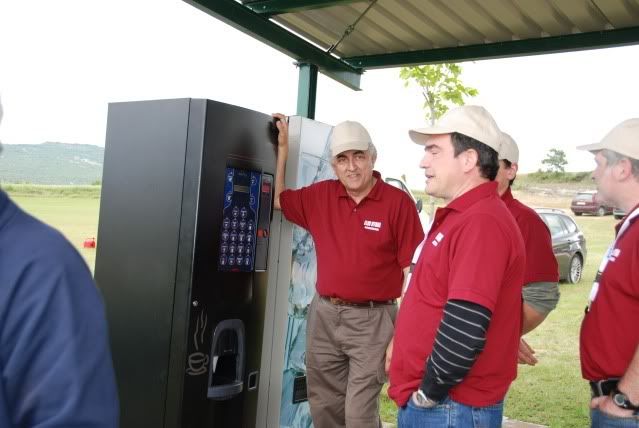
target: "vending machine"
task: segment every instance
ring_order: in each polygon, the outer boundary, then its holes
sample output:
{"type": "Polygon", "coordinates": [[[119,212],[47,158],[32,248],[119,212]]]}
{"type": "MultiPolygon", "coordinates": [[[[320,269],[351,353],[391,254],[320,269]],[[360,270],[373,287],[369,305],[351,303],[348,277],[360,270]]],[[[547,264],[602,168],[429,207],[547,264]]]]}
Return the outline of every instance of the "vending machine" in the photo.
{"type": "Polygon", "coordinates": [[[268,283],[276,283],[280,214],[272,209],[276,153],[276,132],[270,116],[202,98],[116,103],[109,106],[95,273],[96,282],[104,294],[121,406],[121,428],[255,427],[259,389],[271,375],[262,371],[262,354],[271,355],[270,341],[263,336],[272,333],[273,327],[264,328],[268,283]]]}
{"type": "MultiPolygon", "coordinates": [[[[96,260],[95,279],[105,298],[114,364],[119,390],[122,428],[312,427],[306,396],[305,359],[306,311],[315,291],[316,266],[314,245],[308,232],[283,220],[279,211],[272,209],[278,135],[271,116],[227,104],[202,99],[176,99],[114,103],[109,105],[96,260]]],[[[289,118],[290,149],[286,175],[287,187],[298,188],[333,176],[327,143],[332,126],[299,117],[289,118]]]]}

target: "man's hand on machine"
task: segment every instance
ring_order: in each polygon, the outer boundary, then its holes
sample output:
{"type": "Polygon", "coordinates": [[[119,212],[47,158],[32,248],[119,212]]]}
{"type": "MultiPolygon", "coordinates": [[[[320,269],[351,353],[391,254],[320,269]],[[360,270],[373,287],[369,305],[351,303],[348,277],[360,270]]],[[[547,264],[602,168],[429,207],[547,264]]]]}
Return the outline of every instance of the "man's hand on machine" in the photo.
{"type": "Polygon", "coordinates": [[[274,113],[272,115],[275,121],[275,125],[278,130],[278,148],[288,148],[288,117],[280,113],[274,113]]]}

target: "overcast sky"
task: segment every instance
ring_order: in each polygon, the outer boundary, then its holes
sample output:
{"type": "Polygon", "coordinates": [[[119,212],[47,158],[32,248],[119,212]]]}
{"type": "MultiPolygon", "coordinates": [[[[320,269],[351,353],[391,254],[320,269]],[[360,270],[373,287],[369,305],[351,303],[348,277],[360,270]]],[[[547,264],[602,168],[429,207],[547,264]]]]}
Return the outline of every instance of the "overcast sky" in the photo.
{"type": "MultiPolygon", "coordinates": [[[[179,0],[29,0],[0,0],[0,89],[5,115],[0,131],[0,139],[6,144],[37,143],[48,141],[104,145],[108,102],[148,99],[192,97],[213,99],[268,113],[278,111],[295,114],[297,91],[297,71],[293,60],[179,0]]],[[[639,117],[638,102],[639,46],[601,50],[464,63],[463,82],[478,89],[481,94],[468,103],[486,105],[502,129],[516,138],[521,150],[520,171],[536,171],[550,147],[565,150],[569,161],[568,170],[590,170],[594,165],[591,155],[574,150],[575,145],[598,141],[617,123],[629,117],[639,117]]],[[[421,95],[416,87],[404,88],[397,68],[367,72],[362,79],[363,92],[354,92],[321,75],[318,86],[316,120],[331,124],[348,119],[361,121],[369,130],[379,150],[378,168],[385,175],[407,174],[411,187],[422,188],[423,180],[418,165],[421,149],[408,140],[407,129],[424,125],[421,95]]]]}

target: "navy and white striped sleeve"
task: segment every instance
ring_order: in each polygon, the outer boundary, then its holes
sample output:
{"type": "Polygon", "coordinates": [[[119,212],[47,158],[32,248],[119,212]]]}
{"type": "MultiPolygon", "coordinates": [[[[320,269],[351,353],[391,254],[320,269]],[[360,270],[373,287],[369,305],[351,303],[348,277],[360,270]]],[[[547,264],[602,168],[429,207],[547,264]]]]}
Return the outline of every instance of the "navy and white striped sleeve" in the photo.
{"type": "Polygon", "coordinates": [[[445,398],[451,388],[461,382],[470,370],[479,355],[483,351],[486,338],[486,334],[492,314],[490,310],[478,304],[462,300],[449,300],[444,309],[444,314],[436,335],[431,354],[426,363],[425,374],[420,387],[427,397],[436,401],[440,401],[445,398]]]}

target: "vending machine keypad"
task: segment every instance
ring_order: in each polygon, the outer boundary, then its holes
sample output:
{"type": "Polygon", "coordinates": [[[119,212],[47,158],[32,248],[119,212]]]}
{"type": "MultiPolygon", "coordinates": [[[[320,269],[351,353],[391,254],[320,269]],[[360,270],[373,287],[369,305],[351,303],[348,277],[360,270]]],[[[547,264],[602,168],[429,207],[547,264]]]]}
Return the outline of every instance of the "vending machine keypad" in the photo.
{"type": "Polygon", "coordinates": [[[260,196],[261,176],[260,172],[227,167],[225,177],[223,214],[220,237],[219,250],[218,269],[222,271],[247,272],[254,270],[254,260],[256,236],[256,226],[258,219],[260,196]]]}

